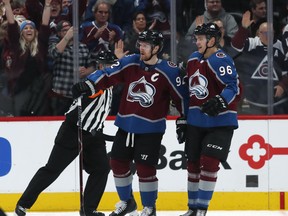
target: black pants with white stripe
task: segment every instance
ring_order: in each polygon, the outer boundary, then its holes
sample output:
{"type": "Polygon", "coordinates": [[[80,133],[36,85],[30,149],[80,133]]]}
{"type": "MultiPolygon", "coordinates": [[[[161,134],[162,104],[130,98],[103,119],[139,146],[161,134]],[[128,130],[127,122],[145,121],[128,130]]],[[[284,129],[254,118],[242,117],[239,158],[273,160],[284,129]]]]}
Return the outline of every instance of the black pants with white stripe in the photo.
{"type": "MultiPolygon", "coordinates": [[[[55,143],[49,158],[47,164],[39,169],[34,176],[19,200],[18,204],[23,207],[28,209],[32,207],[41,192],[54,182],[62,172],[78,155],[78,140],[77,127],[64,121],[61,126],[55,139],[55,143]]],[[[107,155],[105,141],[101,135],[97,134],[94,137],[90,132],[83,131],[83,166],[85,171],[89,174],[84,191],[84,207],[86,215],[87,215],[97,208],[105,189],[109,172],[110,170],[109,161],[107,155]]]]}

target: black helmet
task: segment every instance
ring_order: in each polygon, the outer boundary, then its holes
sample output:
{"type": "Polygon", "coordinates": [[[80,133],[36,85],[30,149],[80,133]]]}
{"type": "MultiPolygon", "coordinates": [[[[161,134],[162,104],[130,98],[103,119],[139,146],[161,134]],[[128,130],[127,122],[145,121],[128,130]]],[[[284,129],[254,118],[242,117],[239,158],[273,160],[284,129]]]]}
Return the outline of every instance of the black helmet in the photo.
{"type": "Polygon", "coordinates": [[[160,52],[162,50],[164,41],[164,38],[162,33],[156,31],[146,30],[148,31],[144,31],[140,33],[139,34],[137,44],[136,46],[139,47],[139,42],[147,42],[154,46],[159,46],[160,48],[158,52],[160,52]]]}
{"type": "Polygon", "coordinates": [[[196,27],[194,31],[194,35],[206,35],[206,36],[208,40],[212,38],[213,37],[215,37],[216,43],[217,44],[218,44],[221,37],[221,33],[220,28],[216,25],[218,24],[213,23],[209,23],[205,24],[205,23],[201,25],[196,27]]]}
{"type": "Polygon", "coordinates": [[[108,50],[104,50],[100,51],[97,55],[96,58],[97,63],[110,64],[112,64],[116,62],[117,60],[117,58],[112,51],[108,50]]]}

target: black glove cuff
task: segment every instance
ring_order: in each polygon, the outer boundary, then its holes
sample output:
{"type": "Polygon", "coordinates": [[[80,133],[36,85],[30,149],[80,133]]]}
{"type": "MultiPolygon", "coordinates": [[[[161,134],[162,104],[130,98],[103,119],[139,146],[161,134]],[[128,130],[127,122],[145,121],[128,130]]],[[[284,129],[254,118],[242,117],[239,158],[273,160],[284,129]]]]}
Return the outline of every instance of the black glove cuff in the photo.
{"type": "Polygon", "coordinates": [[[88,86],[91,92],[91,95],[94,95],[96,92],[94,87],[94,83],[90,80],[86,80],[85,82],[88,86]]]}
{"type": "Polygon", "coordinates": [[[214,96],[216,97],[219,103],[219,104],[223,110],[228,108],[228,104],[222,96],[218,95],[214,96]]]}

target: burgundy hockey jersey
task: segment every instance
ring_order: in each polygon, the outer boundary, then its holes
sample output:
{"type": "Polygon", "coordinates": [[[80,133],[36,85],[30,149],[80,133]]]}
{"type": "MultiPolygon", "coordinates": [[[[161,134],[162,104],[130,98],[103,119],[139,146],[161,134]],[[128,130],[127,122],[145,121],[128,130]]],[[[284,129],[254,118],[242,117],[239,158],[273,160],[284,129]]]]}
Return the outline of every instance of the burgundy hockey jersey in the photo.
{"type": "Polygon", "coordinates": [[[190,95],[188,116],[187,120],[188,124],[201,127],[208,127],[231,126],[238,127],[237,114],[237,104],[241,96],[241,92],[240,83],[233,60],[221,50],[219,50],[207,59],[203,59],[203,55],[197,51],[192,54],[189,58],[187,66],[189,93],[190,95]],[[201,111],[201,105],[215,95],[221,95],[228,104],[228,109],[218,114],[218,116],[214,117],[209,116],[201,111]]]}
{"type": "Polygon", "coordinates": [[[103,70],[98,70],[88,76],[88,79],[95,83],[97,89],[104,89],[122,82],[124,87],[120,104],[119,111],[116,118],[115,125],[128,132],[133,133],[145,133],[164,132],[166,128],[166,117],[168,112],[171,99],[180,113],[184,115],[185,110],[188,106],[184,103],[188,101],[188,93],[187,88],[182,81],[180,70],[174,63],[161,59],[154,65],[147,65],[140,59],[140,54],[134,54],[122,58],[115,64],[110,67],[103,70]]]}

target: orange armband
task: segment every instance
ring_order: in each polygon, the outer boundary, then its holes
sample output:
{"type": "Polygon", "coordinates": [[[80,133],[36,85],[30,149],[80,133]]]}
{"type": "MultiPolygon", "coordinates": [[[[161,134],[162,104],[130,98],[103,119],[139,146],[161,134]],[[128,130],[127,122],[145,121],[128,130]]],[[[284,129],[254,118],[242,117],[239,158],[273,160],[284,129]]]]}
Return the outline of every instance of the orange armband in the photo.
{"type": "Polygon", "coordinates": [[[102,90],[100,90],[94,94],[90,96],[89,97],[89,98],[93,99],[99,96],[105,92],[102,90]]]}

